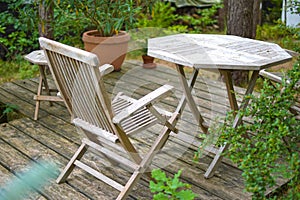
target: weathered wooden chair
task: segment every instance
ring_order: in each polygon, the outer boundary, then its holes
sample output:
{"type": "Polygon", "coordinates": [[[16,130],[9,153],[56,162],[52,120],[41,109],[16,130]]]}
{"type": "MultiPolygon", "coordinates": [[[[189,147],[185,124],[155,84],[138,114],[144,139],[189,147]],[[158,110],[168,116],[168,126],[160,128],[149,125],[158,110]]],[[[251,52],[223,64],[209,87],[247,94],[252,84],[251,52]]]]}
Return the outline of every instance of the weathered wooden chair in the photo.
{"type": "Polygon", "coordinates": [[[165,144],[169,136],[170,132],[176,132],[174,125],[177,119],[177,113],[172,113],[156,108],[153,104],[170,93],[173,86],[164,85],[138,100],[133,99],[120,93],[111,102],[105,90],[102,78],[104,75],[113,71],[113,66],[107,64],[100,66],[98,58],[95,54],[72,47],[44,38],[40,38],[39,42],[44,51],[49,66],[55,82],[72,116],[72,122],[84,132],[86,137],[82,140],[82,144],[67,165],[58,178],[57,183],[64,182],[76,165],[77,166],[120,191],[117,199],[123,199],[127,197],[134,184],[136,184],[142,174],[148,169],[154,156],[165,144]],[[120,163],[132,169],[133,173],[126,184],[122,185],[111,178],[94,169],[81,161],[80,160],[89,147],[100,152],[114,164],[120,163]],[[128,134],[134,133],[156,123],[161,123],[164,127],[150,148],[149,152],[142,158],[131,141],[128,134]],[[115,144],[121,145],[130,158],[129,160],[118,154],[121,147],[115,144]]]}

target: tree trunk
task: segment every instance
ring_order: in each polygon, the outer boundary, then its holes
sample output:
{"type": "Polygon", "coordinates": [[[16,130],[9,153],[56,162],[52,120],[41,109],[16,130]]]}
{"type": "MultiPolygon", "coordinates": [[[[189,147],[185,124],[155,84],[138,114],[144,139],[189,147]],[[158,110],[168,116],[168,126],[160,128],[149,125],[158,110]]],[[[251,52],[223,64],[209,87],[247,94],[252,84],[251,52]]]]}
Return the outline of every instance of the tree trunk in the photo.
{"type": "Polygon", "coordinates": [[[41,37],[45,37],[51,39],[53,39],[54,35],[53,32],[52,23],[54,19],[54,6],[53,1],[43,0],[42,0],[39,5],[39,16],[40,20],[39,21],[39,36],[41,37]]]}
{"type": "MultiPolygon", "coordinates": [[[[254,38],[255,36],[256,26],[254,18],[254,11],[256,11],[256,8],[254,8],[255,0],[228,0],[227,26],[227,34],[230,35],[234,35],[249,38],[254,38]]],[[[249,79],[249,71],[234,71],[233,74],[233,80],[235,85],[241,86],[248,83],[249,79]]]]}
{"type": "Polygon", "coordinates": [[[228,0],[228,13],[227,30],[227,34],[232,35],[236,35],[249,38],[252,38],[253,20],[253,14],[254,0],[228,0]]]}
{"type": "Polygon", "coordinates": [[[256,0],[254,1],[253,10],[253,22],[252,37],[250,38],[256,38],[256,33],[257,25],[261,25],[261,4],[262,0],[256,0]]]}
{"type": "Polygon", "coordinates": [[[219,9],[218,14],[219,14],[218,23],[219,29],[220,31],[224,31],[226,29],[227,17],[227,12],[228,0],[223,0],[223,8],[219,9]]]}

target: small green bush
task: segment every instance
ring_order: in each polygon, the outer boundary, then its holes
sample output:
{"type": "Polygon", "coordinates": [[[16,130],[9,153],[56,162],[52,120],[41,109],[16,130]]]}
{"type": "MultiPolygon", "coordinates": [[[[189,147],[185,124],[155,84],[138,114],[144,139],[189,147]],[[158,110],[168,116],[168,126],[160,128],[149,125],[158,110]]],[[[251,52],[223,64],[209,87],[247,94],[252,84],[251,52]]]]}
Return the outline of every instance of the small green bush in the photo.
{"type": "Polygon", "coordinates": [[[175,12],[176,8],[171,6],[171,4],[169,3],[161,2],[159,1],[155,3],[154,2],[151,12],[145,12],[147,13],[142,12],[138,13],[138,18],[136,23],[136,27],[140,28],[149,27],[162,28],[166,28],[170,26],[177,20],[178,16],[175,12]]]}
{"type": "Polygon", "coordinates": [[[150,181],[150,189],[152,193],[155,193],[153,197],[154,200],[192,200],[197,196],[190,189],[191,186],[189,184],[183,183],[179,180],[179,178],[183,170],[179,170],[177,174],[175,174],[173,179],[168,177],[167,177],[165,173],[158,169],[152,171],[152,176],[155,180],[155,183],[154,181],[150,181]]]}
{"type": "Polygon", "coordinates": [[[258,26],[257,29],[256,39],[268,41],[273,41],[279,44],[281,47],[299,52],[300,52],[300,28],[294,28],[285,26],[281,21],[277,21],[275,25],[265,24],[261,26],[258,26]]]}
{"type": "Polygon", "coordinates": [[[31,78],[37,76],[39,73],[38,67],[37,65],[33,65],[26,61],[22,58],[22,59],[18,57],[18,58],[13,61],[4,61],[0,60],[0,75],[1,73],[0,80],[0,84],[2,83],[11,81],[16,79],[20,79],[31,78]]]}
{"type": "Polygon", "coordinates": [[[217,24],[217,20],[215,17],[218,11],[218,9],[222,8],[223,4],[219,3],[221,4],[214,4],[212,7],[203,9],[197,9],[196,15],[188,15],[188,14],[180,16],[179,18],[182,22],[183,24],[187,24],[189,27],[189,32],[192,33],[202,33],[213,27],[213,26],[217,24]]]}
{"type": "Polygon", "coordinates": [[[290,187],[288,199],[300,199],[300,193],[298,185],[300,184],[300,157],[299,153],[300,135],[300,120],[296,120],[295,116],[288,110],[300,93],[299,88],[295,89],[296,82],[300,79],[300,64],[298,61],[288,73],[289,85],[285,79],[281,84],[271,85],[265,81],[259,97],[252,95],[245,97],[250,99],[251,104],[245,109],[239,110],[237,114],[241,117],[246,117],[254,119],[252,123],[241,123],[236,129],[232,128],[233,118],[233,113],[229,114],[220,130],[221,131],[220,144],[226,142],[230,144],[230,148],[226,153],[235,164],[236,162],[238,166],[243,172],[243,176],[245,180],[245,189],[253,194],[253,199],[265,199],[265,193],[267,189],[275,185],[276,179],[279,175],[292,180],[288,183],[290,187]]]}
{"type": "Polygon", "coordinates": [[[3,35],[0,38],[0,45],[4,51],[6,59],[10,60],[15,59],[18,55],[28,53],[34,49],[38,49],[38,7],[37,3],[27,3],[21,0],[15,0],[11,1],[6,0],[2,1],[8,3],[8,10],[4,11],[0,13],[0,19],[1,23],[0,28],[0,33],[3,35]]]}

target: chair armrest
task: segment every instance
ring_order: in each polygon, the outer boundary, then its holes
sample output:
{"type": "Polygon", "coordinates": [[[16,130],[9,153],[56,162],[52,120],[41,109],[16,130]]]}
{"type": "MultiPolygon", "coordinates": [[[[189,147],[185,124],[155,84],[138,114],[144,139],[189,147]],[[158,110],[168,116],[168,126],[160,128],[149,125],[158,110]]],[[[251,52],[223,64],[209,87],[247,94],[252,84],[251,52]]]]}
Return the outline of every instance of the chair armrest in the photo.
{"type": "Polygon", "coordinates": [[[264,69],[262,70],[260,70],[259,75],[274,81],[279,83],[282,82],[282,78],[281,77],[274,74],[275,73],[268,72],[264,69]]]}
{"type": "Polygon", "coordinates": [[[108,64],[103,64],[105,65],[100,66],[99,69],[101,76],[102,78],[105,74],[106,75],[110,73],[113,71],[114,71],[114,67],[112,65],[108,64]]]}
{"type": "Polygon", "coordinates": [[[164,85],[150,93],[145,96],[141,98],[125,109],[119,113],[113,118],[113,122],[117,124],[118,124],[124,119],[125,119],[130,116],[139,109],[149,104],[153,104],[163,98],[169,95],[171,92],[173,88],[173,86],[168,85],[164,85]]]}

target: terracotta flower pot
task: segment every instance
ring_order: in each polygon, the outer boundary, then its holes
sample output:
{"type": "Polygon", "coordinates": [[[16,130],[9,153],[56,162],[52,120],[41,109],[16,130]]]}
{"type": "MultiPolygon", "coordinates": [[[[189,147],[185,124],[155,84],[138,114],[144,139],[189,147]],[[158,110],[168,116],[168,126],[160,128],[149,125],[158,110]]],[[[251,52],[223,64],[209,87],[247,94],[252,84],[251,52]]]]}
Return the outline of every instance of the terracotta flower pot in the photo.
{"type": "Polygon", "coordinates": [[[143,63],[143,67],[146,68],[151,69],[156,67],[157,66],[156,63],[152,62],[154,61],[154,57],[153,57],[146,55],[142,55],[143,63]]]}
{"type": "Polygon", "coordinates": [[[91,52],[95,53],[98,57],[101,64],[112,64],[114,67],[115,71],[119,71],[121,70],[121,66],[125,58],[127,52],[128,44],[130,38],[129,34],[124,31],[121,31],[118,35],[110,37],[101,37],[97,35],[99,31],[95,30],[91,30],[84,33],[82,39],[84,43],[84,46],[85,50],[91,52]]]}

